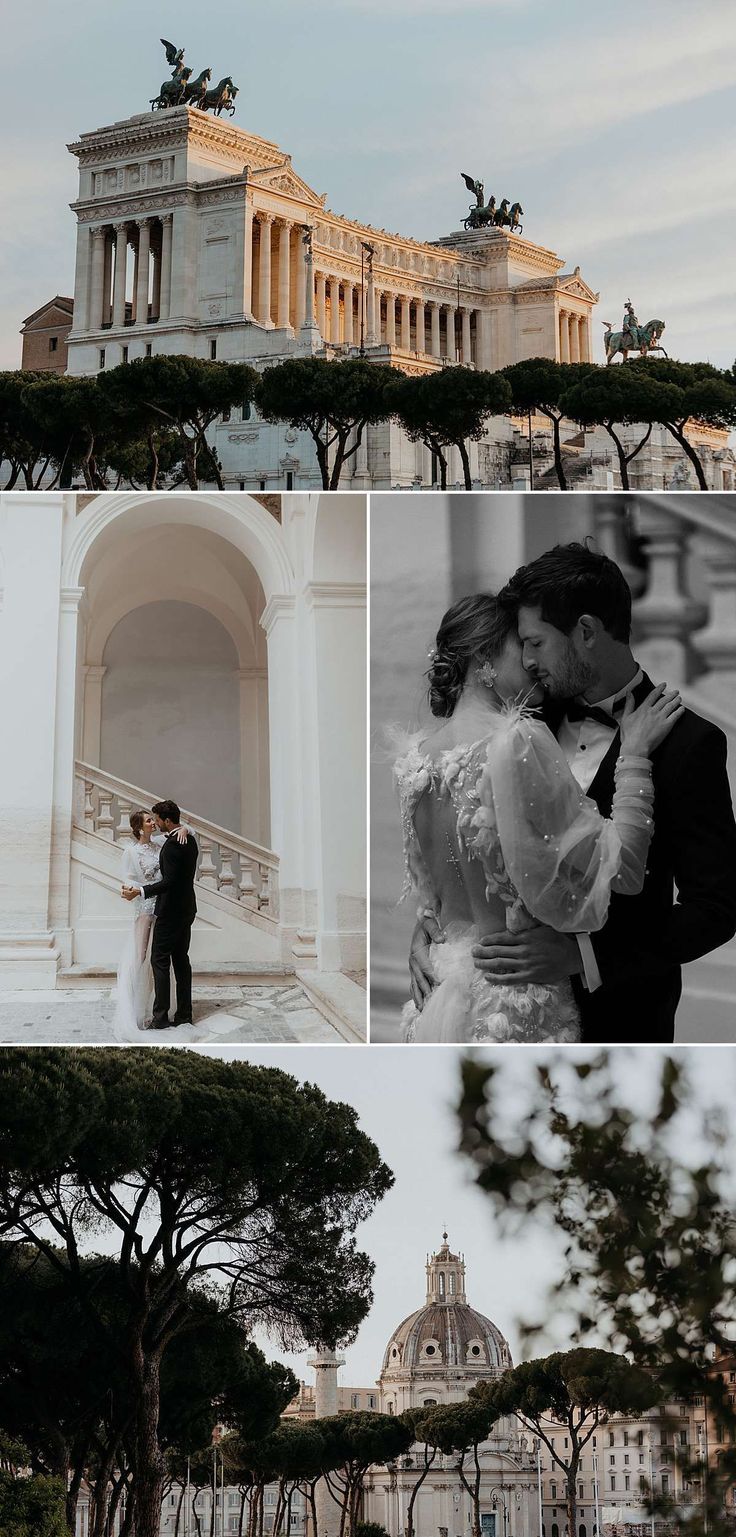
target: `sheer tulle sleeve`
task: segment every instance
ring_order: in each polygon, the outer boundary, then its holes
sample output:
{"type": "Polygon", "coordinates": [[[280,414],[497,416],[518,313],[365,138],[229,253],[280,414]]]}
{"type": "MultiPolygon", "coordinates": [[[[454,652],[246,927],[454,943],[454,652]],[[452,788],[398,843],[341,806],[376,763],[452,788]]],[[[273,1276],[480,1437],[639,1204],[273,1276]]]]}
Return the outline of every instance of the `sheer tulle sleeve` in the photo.
{"type": "Polygon", "coordinates": [[[141,875],[135,853],[135,847],[132,843],[128,843],[123,850],[121,873],[123,884],[136,885],[141,884],[141,875]]]}
{"type": "Polygon", "coordinates": [[[631,895],[641,890],[652,829],[653,792],[649,759],[620,757],[616,772],[616,790],[610,820],[603,817],[592,800],[579,787],[556,740],[546,726],[527,717],[507,717],[489,740],[478,788],[481,802],[494,812],[505,868],[530,914],[562,932],[598,931],[605,922],[612,889],[631,895]]]}

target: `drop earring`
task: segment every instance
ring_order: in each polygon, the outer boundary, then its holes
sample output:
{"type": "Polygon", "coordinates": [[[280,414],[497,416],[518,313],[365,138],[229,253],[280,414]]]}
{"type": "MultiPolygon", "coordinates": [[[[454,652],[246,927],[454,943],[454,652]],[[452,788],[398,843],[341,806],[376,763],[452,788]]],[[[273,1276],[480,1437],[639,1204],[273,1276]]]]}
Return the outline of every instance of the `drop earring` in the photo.
{"type": "Polygon", "coordinates": [[[489,661],[485,661],[478,669],[477,675],[482,684],[491,689],[495,689],[497,674],[496,670],[489,661]]]}

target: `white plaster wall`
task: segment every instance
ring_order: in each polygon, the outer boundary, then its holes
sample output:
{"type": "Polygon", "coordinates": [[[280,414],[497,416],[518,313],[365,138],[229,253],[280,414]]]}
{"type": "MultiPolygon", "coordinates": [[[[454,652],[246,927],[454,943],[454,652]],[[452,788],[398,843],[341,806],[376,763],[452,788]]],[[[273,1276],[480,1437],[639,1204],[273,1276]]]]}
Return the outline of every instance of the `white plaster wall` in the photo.
{"type": "Polygon", "coordinates": [[[241,830],[241,797],[238,658],[233,642],[221,624],[204,610],[183,602],[161,601],[133,610],[114,629],[105,648],[102,692],[101,767],[110,773],[161,796],[170,796],[183,806],[231,831],[241,830]]]}

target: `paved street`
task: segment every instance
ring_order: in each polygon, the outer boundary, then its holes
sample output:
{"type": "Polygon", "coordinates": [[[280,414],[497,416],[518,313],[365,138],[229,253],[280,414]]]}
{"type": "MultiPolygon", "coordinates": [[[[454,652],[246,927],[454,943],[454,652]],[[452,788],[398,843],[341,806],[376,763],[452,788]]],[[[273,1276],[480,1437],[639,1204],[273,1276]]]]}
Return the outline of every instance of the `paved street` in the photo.
{"type": "Polygon", "coordinates": [[[116,1034],[113,1029],[114,1005],[112,988],[84,988],[32,993],[0,993],[0,1042],[30,1044],[176,1044],[257,1043],[270,1044],[343,1043],[339,1034],[311,1004],[298,983],[265,986],[203,985],[194,988],[194,1025],[165,1030],[140,1032],[133,1036],[116,1034]]]}

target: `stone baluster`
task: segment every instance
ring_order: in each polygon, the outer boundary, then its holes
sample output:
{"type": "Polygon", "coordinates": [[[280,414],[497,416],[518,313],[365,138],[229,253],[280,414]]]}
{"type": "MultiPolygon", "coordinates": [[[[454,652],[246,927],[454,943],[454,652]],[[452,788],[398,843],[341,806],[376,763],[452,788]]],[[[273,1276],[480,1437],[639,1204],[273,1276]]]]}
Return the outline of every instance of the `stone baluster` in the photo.
{"type": "Polygon", "coordinates": [[[201,836],[198,839],[200,854],[197,876],[198,882],[202,885],[216,890],[218,886],[217,871],[212,856],[213,845],[212,841],[201,836]]]}
{"type": "Polygon", "coordinates": [[[100,328],[105,318],[104,309],[104,287],[106,244],[107,232],[105,226],[92,229],[92,245],[91,290],[89,312],[89,325],[91,330],[96,330],[100,328]]]}
{"type": "Polygon", "coordinates": [[[112,842],[114,838],[114,831],[115,825],[112,813],[112,803],[113,797],[111,792],[100,789],[98,797],[98,808],[96,833],[112,842]]]}
{"type": "Polygon", "coordinates": [[[163,214],[161,219],[162,229],[161,272],[159,314],[159,319],[168,319],[170,314],[171,293],[172,246],[173,213],[163,214]]]}
{"type": "Polygon", "coordinates": [[[94,832],[95,824],[95,811],[93,795],[94,786],[93,782],[85,779],[83,783],[84,787],[83,819],[85,831],[94,832]]]}
{"type": "Polygon", "coordinates": [[[220,867],[218,883],[218,888],[223,895],[230,896],[234,894],[235,876],[232,863],[233,855],[232,851],[220,846],[220,867]]]}
{"type": "Polygon", "coordinates": [[[268,867],[264,865],[258,865],[259,885],[259,908],[266,910],[270,906],[271,886],[271,873],[268,867]]]}
{"type": "Polygon", "coordinates": [[[341,337],[340,330],[340,303],[339,299],[340,287],[339,277],[331,277],[329,281],[330,309],[330,341],[335,345],[339,345],[341,337]]]}
{"type": "Polygon", "coordinates": [[[253,874],[250,860],[244,855],[240,855],[240,878],[238,893],[241,904],[250,909],[257,910],[258,906],[258,896],[253,879],[253,874]]]}
{"type": "Polygon", "coordinates": [[[462,311],[462,360],[463,364],[468,365],[472,362],[471,317],[471,312],[469,308],[465,307],[462,311]]]}
{"type": "Polygon", "coordinates": [[[289,328],[290,322],[290,272],[291,250],[291,224],[285,221],[279,226],[278,265],[278,293],[277,326],[281,329],[289,328]]]}
{"type": "Polygon", "coordinates": [[[734,705],[736,684],[736,546],[732,541],[714,534],[698,534],[695,542],[695,552],[703,564],[710,594],[710,608],[707,625],[692,636],[693,649],[702,660],[706,674],[698,680],[698,685],[715,701],[723,705],[732,716],[736,713],[734,705]]]}
{"type": "Polygon", "coordinates": [[[139,231],[137,257],[137,281],[135,293],[135,321],[137,325],[146,325],[148,320],[149,271],[150,261],[150,235],[151,219],[145,218],[139,221],[139,231]]]}
{"type": "Polygon", "coordinates": [[[617,563],[623,573],[634,599],[640,597],[646,584],[646,574],[640,567],[633,564],[630,558],[628,523],[631,511],[631,504],[626,496],[601,494],[590,499],[593,511],[595,538],[602,552],[617,563]]]}
{"type": "Polygon", "coordinates": [[[115,327],[123,327],[125,322],[126,292],[126,270],[128,237],[127,226],[124,222],[115,226],[115,260],[113,294],[113,309],[112,322],[115,327]]]}
{"type": "Polygon", "coordinates": [[[634,616],[637,636],[636,653],[643,666],[654,679],[678,686],[687,681],[690,671],[689,637],[694,628],[703,623],[706,613],[704,606],[694,601],[688,592],[684,571],[690,529],[677,516],[660,505],[641,500],[637,510],[639,530],[647,538],[648,582],[646,592],[634,605],[634,616]]]}
{"type": "Polygon", "coordinates": [[[260,229],[259,282],[259,313],[258,318],[261,325],[270,328],[273,324],[271,313],[271,233],[274,216],[262,213],[259,217],[260,229]]]}
{"type": "Polygon", "coordinates": [[[410,301],[407,296],[402,296],[400,301],[401,315],[400,343],[402,350],[409,351],[411,348],[411,333],[410,324],[411,320],[410,301]]]}
{"type": "Polygon", "coordinates": [[[426,349],[426,339],[425,332],[426,318],[425,305],[423,301],[417,300],[415,306],[415,323],[416,329],[415,334],[416,350],[423,353],[426,349]]]}
{"type": "Polygon", "coordinates": [[[133,836],[129,819],[132,809],[132,804],[130,801],[118,796],[118,823],[115,829],[115,839],[130,838],[133,836]]]}

